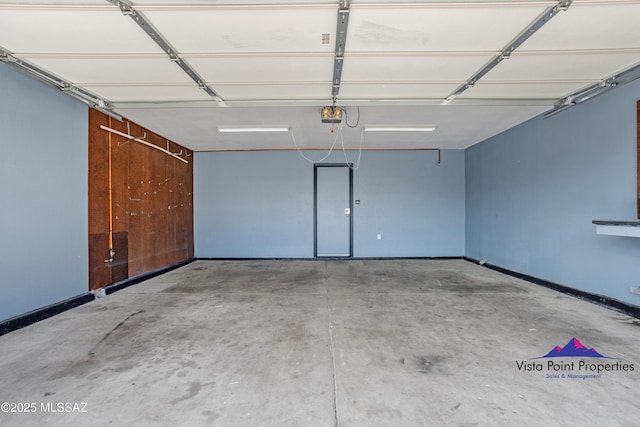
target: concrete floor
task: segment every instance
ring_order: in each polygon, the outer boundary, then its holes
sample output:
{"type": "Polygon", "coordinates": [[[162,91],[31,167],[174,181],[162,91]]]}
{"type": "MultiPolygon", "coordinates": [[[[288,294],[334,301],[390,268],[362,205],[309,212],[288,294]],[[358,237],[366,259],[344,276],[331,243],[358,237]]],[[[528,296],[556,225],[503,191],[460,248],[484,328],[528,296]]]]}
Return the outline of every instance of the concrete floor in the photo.
{"type": "MultiPolygon", "coordinates": [[[[569,297],[461,260],[356,260],[352,261],[199,261],[10,334],[0,337],[0,402],[32,405],[33,413],[0,413],[0,425],[95,426],[156,425],[281,426],[640,426],[640,321],[593,304],[569,297]],[[575,336],[587,346],[635,368],[633,372],[606,372],[598,379],[547,378],[547,359],[532,360],[575,336]],[[544,371],[521,371],[516,362],[544,363],[544,371]]],[[[609,364],[621,362],[615,359],[563,359],[609,364]]]]}

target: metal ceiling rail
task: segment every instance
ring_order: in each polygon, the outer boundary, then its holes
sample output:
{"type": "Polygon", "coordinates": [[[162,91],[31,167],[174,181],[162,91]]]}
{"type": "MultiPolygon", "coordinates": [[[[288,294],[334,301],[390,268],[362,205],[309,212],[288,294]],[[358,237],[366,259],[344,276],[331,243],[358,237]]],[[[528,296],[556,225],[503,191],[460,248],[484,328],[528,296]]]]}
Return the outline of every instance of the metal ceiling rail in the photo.
{"type": "Polygon", "coordinates": [[[111,3],[118,6],[123,15],[131,17],[136,24],[168,55],[171,61],[176,63],[196,84],[210,96],[218,101],[222,101],[222,98],[210,87],[206,84],[204,79],[183,59],[179,55],[177,51],[151,23],[145,16],[136,10],[128,0],[105,0],[111,3]]]}
{"type": "Polygon", "coordinates": [[[335,105],[340,89],[341,79],[344,60],[344,56],[349,19],[350,9],[350,4],[351,0],[340,0],[338,12],[337,25],[335,38],[336,38],[334,63],[334,67],[332,85],[332,92],[333,104],[335,105]]]}
{"type": "Polygon", "coordinates": [[[486,65],[460,86],[447,97],[443,104],[447,104],[468,89],[474,86],[476,82],[483,77],[504,60],[509,58],[512,53],[536,32],[554,17],[559,11],[566,11],[574,0],[559,0],[555,6],[547,8],[540,16],[530,24],[512,41],[497,55],[492,58],[486,65]]]}
{"type": "Polygon", "coordinates": [[[636,65],[600,82],[582,89],[564,98],[555,105],[553,110],[544,114],[544,119],[551,117],[573,106],[586,101],[592,98],[602,94],[612,89],[640,78],[640,65],[636,65]]]}
{"type": "Polygon", "coordinates": [[[75,86],[70,82],[55,75],[46,70],[35,65],[26,60],[16,57],[9,50],[0,47],[0,62],[3,62],[26,74],[60,90],[66,94],[84,103],[93,108],[121,121],[122,117],[113,111],[114,107],[112,103],[82,88],[75,86]]]}

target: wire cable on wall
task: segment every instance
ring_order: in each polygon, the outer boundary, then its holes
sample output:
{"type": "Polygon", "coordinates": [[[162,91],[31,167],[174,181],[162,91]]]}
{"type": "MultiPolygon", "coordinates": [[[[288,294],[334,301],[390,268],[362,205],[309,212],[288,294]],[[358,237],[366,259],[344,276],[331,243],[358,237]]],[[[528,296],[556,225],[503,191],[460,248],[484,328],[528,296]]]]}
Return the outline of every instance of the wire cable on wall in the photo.
{"type": "Polygon", "coordinates": [[[292,140],[298,153],[306,160],[311,163],[321,163],[329,157],[333,151],[339,137],[341,145],[346,165],[353,170],[358,170],[360,163],[362,154],[364,130],[361,130],[358,157],[355,166],[352,166],[349,161],[347,155],[347,151],[345,145],[342,127],[338,127],[338,132],[335,137],[329,151],[325,156],[320,159],[316,160],[308,158],[297,143],[293,132],[290,132],[292,140]]]}
{"type": "Polygon", "coordinates": [[[354,125],[350,125],[348,122],[348,113],[346,108],[344,109],[345,119],[345,124],[350,128],[355,128],[358,126],[360,119],[360,114],[359,105],[357,108],[357,114],[358,114],[356,123],[354,125]]]}
{"type": "Polygon", "coordinates": [[[323,161],[327,159],[331,154],[336,144],[338,137],[342,135],[342,130],[339,128],[335,138],[326,156],[318,160],[314,160],[307,157],[305,155],[297,143],[292,130],[289,132],[291,136],[293,142],[299,154],[306,160],[311,163],[318,163],[323,161]]]}
{"type": "Polygon", "coordinates": [[[346,149],[344,143],[344,139],[342,138],[342,134],[340,134],[341,138],[342,149],[345,160],[346,165],[351,169],[356,171],[359,167],[361,159],[363,143],[363,140],[364,130],[361,130],[360,141],[358,157],[355,167],[351,165],[347,157],[346,149]]]}

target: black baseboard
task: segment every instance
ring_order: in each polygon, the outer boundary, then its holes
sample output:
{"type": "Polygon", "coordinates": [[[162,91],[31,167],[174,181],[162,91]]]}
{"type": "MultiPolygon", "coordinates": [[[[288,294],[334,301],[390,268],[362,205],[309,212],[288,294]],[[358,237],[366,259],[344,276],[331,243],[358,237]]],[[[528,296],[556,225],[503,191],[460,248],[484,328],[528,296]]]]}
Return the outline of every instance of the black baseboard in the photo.
{"type": "Polygon", "coordinates": [[[460,260],[465,258],[461,256],[441,256],[439,257],[294,257],[288,258],[284,257],[262,258],[224,258],[202,257],[198,257],[197,260],[202,261],[355,261],[378,260],[460,260]]]}
{"type": "MultiPolygon", "coordinates": [[[[8,319],[0,323],[0,336],[22,328],[56,315],[68,310],[92,301],[96,298],[94,294],[90,293],[86,293],[33,311],[8,319]]],[[[116,283],[104,288],[107,295],[136,284],[176,269],[195,261],[195,257],[187,260],[147,273],[127,279],[121,282],[116,283]]]]}
{"type": "Polygon", "coordinates": [[[0,323],[0,336],[25,327],[53,316],[73,308],[84,304],[94,300],[95,296],[89,292],[48,306],[37,309],[27,313],[10,318],[0,323]]]}
{"type": "MultiPolygon", "coordinates": [[[[105,294],[110,294],[166,273],[191,263],[197,260],[230,261],[282,260],[291,261],[317,261],[338,260],[342,261],[361,260],[451,260],[462,259],[517,278],[569,295],[585,300],[596,303],[634,317],[640,319],[640,307],[625,303],[612,298],[587,292],[518,272],[487,263],[482,263],[475,259],[467,257],[360,257],[358,258],[193,258],[116,283],[105,288],[105,294]]],[[[0,336],[43,320],[94,300],[95,296],[89,292],[6,320],[0,323],[0,336]]]]}
{"type": "Polygon", "coordinates": [[[584,291],[526,274],[514,271],[498,266],[471,258],[464,256],[465,260],[485,267],[498,272],[539,285],[562,293],[604,306],[633,317],[640,319],[640,307],[605,296],[584,291]]]}
{"type": "Polygon", "coordinates": [[[169,272],[181,267],[189,264],[197,260],[196,258],[192,258],[187,260],[183,261],[149,272],[133,277],[124,280],[105,287],[105,291],[107,295],[111,294],[120,290],[134,285],[161,275],[169,272]]]}

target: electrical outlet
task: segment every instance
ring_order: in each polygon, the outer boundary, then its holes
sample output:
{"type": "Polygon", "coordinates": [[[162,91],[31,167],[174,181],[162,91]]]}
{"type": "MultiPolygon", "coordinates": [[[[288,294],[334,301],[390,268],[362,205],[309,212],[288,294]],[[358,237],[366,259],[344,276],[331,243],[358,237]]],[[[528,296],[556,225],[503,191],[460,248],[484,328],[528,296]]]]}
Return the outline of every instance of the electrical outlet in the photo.
{"type": "Polygon", "coordinates": [[[377,240],[381,240],[382,236],[381,234],[377,234],[377,240]]]}
{"type": "Polygon", "coordinates": [[[630,287],[630,292],[635,294],[640,295],[640,287],[632,287],[634,286],[630,287]]]}

